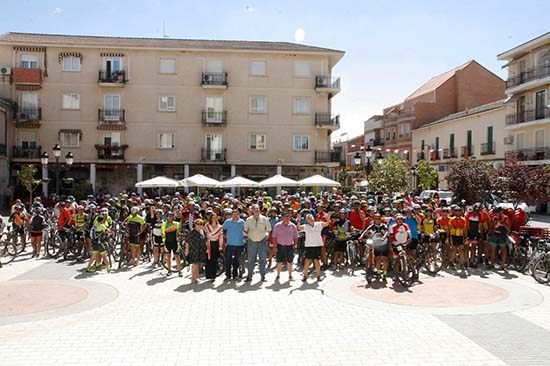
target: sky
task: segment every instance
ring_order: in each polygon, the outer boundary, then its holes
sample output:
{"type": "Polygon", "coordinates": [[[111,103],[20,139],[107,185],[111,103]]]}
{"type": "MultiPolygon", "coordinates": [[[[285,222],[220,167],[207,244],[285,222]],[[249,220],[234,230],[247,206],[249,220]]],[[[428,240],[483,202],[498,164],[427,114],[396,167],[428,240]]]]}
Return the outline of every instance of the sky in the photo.
{"type": "Polygon", "coordinates": [[[342,91],[333,98],[332,112],[341,116],[341,129],[332,134],[333,139],[353,137],[362,134],[363,122],[373,115],[382,113],[383,108],[400,102],[430,78],[473,59],[502,78],[506,78],[506,69],[500,68],[504,63],[495,59],[497,55],[550,30],[550,0],[355,0],[311,0],[246,1],[236,0],[182,0],[158,1],[136,0],[129,1],[95,0],[80,1],[46,0],[20,0],[16,1],[2,1],[2,17],[0,33],[12,31],[25,32],[138,37],[163,37],[163,23],[167,37],[174,38],[284,41],[344,50],[346,54],[333,70],[333,74],[341,77],[342,91]]]}

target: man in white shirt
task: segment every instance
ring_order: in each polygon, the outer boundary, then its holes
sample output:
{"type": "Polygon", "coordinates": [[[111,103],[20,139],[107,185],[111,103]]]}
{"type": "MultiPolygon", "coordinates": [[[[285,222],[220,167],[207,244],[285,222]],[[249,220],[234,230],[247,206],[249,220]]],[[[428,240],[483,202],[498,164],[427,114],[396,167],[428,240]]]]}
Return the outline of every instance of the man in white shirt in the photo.
{"type": "Polygon", "coordinates": [[[272,229],[269,220],[266,216],[260,214],[260,210],[258,205],[254,205],[251,207],[252,211],[252,215],[246,219],[244,230],[248,237],[247,254],[247,275],[246,282],[251,281],[254,270],[257,255],[259,258],[259,268],[262,282],[266,281],[265,280],[267,255],[268,251],[268,246],[267,239],[272,229]]]}
{"type": "MultiPolygon", "coordinates": [[[[303,281],[307,280],[310,265],[312,260],[315,268],[318,281],[321,281],[320,263],[321,249],[323,245],[323,241],[321,233],[323,228],[329,225],[328,221],[324,222],[319,221],[315,223],[313,215],[307,213],[306,218],[306,224],[302,225],[298,224],[298,230],[305,232],[305,261],[304,266],[303,281]]],[[[297,222],[301,223],[302,219],[300,214],[297,217],[297,222]]]]}

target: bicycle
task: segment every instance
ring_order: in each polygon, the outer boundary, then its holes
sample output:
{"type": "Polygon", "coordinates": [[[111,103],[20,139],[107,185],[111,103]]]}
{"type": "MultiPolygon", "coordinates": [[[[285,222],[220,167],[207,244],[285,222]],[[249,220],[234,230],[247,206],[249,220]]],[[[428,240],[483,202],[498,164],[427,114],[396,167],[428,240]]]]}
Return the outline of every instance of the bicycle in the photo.
{"type": "Polygon", "coordinates": [[[533,256],[532,261],[530,268],[532,277],[539,283],[546,284],[550,282],[550,240],[546,239],[540,238],[537,243],[536,250],[536,254],[533,256]]]}
{"type": "Polygon", "coordinates": [[[424,234],[418,244],[416,260],[416,270],[418,273],[422,267],[431,275],[436,275],[442,268],[444,259],[443,255],[442,244],[440,243],[436,234],[424,234]]]}
{"type": "MultiPolygon", "coordinates": [[[[365,260],[366,264],[366,272],[365,274],[368,285],[372,282],[374,278],[378,278],[379,274],[375,270],[375,254],[376,250],[380,250],[384,249],[387,245],[387,239],[385,239],[383,234],[375,233],[372,237],[366,240],[366,256],[365,260]]],[[[386,262],[384,262],[384,266],[388,266],[386,262]]],[[[387,267],[383,269],[387,272],[387,267]]],[[[382,280],[386,281],[385,276],[382,280]]]]}
{"type": "Polygon", "coordinates": [[[395,242],[391,244],[393,248],[397,253],[397,259],[394,255],[394,261],[396,265],[394,267],[394,276],[398,283],[405,287],[410,287],[414,282],[415,278],[417,278],[418,273],[416,270],[416,266],[415,261],[412,257],[407,255],[404,245],[395,242]]]}
{"type": "Polygon", "coordinates": [[[13,242],[4,240],[0,242],[0,268],[4,265],[6,265],[12,262],[18,254],[16,245],[13,242]]]}
{"type": "Polygon", "coordinates": [[[362,255],[360,252],[360,246],[359,237],[361,234],[360,230],[355,232],[351,233],[347,242],[346,243],[346,264],[349,264],[351,267],[351,275],[353,276],[357,265],[362,265],[362,255]]]}

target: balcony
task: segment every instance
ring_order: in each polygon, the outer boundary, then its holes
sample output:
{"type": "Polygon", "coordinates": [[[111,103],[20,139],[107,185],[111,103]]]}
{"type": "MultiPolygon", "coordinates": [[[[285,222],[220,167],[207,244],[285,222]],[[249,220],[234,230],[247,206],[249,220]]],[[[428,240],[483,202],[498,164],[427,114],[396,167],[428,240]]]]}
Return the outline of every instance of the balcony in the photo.
{"type": "Polygon", "coordinates": [[[96,144],[95,147],[98,153],[98,160],[125,160],[124,155],[125,150],[127,149],[128,145],[110,145],[106,144],[102,145],[96,144]]]}
{"type": "Polygon", "coordinates": [[[201,86],[205,89],[223,89],[223,90],[227,89],[228,84],[227,83],[227,73],[221,72],[220,73],[214,72],[202,72],[201,86]]]}
{"type": "Polygon", "coordinates": [[[226,124],[227,111],[212,111],[204,110],[203,109],[201,118],[203,127],[204,126],[225,126],[226,124]]]}
{"type": "Polygon", "coordinates": [[[42,80],[42,70],[38,68],[12,68],[12,79],[15,84],[28,85],[41,86],[42,80]]]}
{"type": "Polygon", "coordinates": [[[425,153],[423,152],[418,152],[417,155],[417,161],[424,160],[425,160],[425,153]]]}
{"type": "Polygon", "coordinates": [[[324,151],[316,150],[315,153],[315,163],[339,163],[341,160],[341,155],[339,151],[324,151]]]}
{"type": "Polygon", "coordinates": [[[333,116],[329,113],[316,113],[315,116],[315,123],[317,127],[327,127],[330,129],[339,129],[340,127],[340,117],[339,115],[333,116]]]}
{"type": "Polygon", "coordinates": [[[540,148],[521,149],[507,152],[506,152],[505,156],[506,160],[527,161],[550,160],[550,147],[542,147],[540,148]]]}
{"type": "Polygon", "coordinates": [[[23,106],[18,108],[16,112],[14,121],[15,121],[17,127],[23,127],[32,128],[39,127],[41,118],[41,107],[29,107],[23,106]]]}
{"type": "Polygon", "coordinates": [[[113,87],[120,87],[124,86],[126,82],[125,71],[123,70],[112,71],[108,70],[99,70],[99,76],[98,81],[100,86],[113,87]]]}
{"type": "Polygon", "coordinates": [[[330,75],[317,75],[315,79],[315,90],[318,92],[326,92],[330,94],[330,96],[334,96],[340,92],[340,77],[334,77],[330,75]]]}
{"type": "Polygon", "coordinates": [[[492,143],[485,143],[481,144],[480,155],[494,155],[496,150],[496,145],[493,141],[492,143]]]}
{"type": "Polygon", "coordinates": [[[201,148],[201,160],[204,161],[214,161],[212,162],[221,161],[226,161],[226,148],[217,148],[219,149],[211,148],[203,148],[205,147],[201,148]]]}
{"type": "Polygon", "coordinates": [[[457,152],[457,148],[445,148],[447,149],[443,149],[443,159],[450,159],[457,158],[458,156],[457,152]]]}
{"type": "Polygon", "coordinates": [[[379,146],[384,146],[385,140],[384,138],[378,138],[376,139],[372,139],[369,141],[370,145],[374,147],[379,146]]]}
{"type": "Polygon", "coordinates": [[[125,109],[101,109],[101,107],[98,111],[98,123],[97,129],[102,130],[122,130],[126,129],[125,120],[125,109]]]}
{"type": "Polygon", "coordinates": [[[523,112],[518,112],[506,115],[506,125],[513,125],[535,121],[550,118],[550,109],[545,107],[546,108],[540,108],[533,110],[528,110],[523,112]]]}
{"type": "Polygon", "coordinates": [[[29,147],[18,146],[14,146],[13,148],[13,152],[12,157],[15,158],[38,159],[39,159],[41,154],[41,146],[29,147]]]}
{"type": "Polygon", "coordinates": [[[543,79],[550,76],[550,66],[538,66],[521,73],[515,77],[509,78],[506,82],[506,89],[510,89],[518,86],[522,84],[530,82],[536,80],[543,79]]]}
{"type": "Polygon", "coordinates": [[[462,146],[461,149],[461,157],[466,158],[470,157],[474,155],[474,146],[462,146]]]}

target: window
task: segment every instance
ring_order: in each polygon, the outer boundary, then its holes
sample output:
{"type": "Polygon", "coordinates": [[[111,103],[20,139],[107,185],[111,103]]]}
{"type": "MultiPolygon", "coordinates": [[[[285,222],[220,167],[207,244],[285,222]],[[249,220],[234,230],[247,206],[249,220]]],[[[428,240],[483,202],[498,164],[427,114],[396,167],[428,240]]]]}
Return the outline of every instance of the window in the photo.
{"type": "Polygon", "coordinates": [[[22,54],[21,56],[20,67],[23,68],[38,68],[38,59],[37,55],[29,54],[22,54]]]}
{"type": "Polygon", "coordinates": [[[400,124],[399,127],[399,136],[400,138],[405,137],[409,137],[410,133],[410,124],[406,123],[407,124],[400,124]]]}
{"type": "Polygon", "coordinates": [[[158,138],[158,148],[161,149],[174,149],[175,147],[175,134],[173,133],[159,133],[158,138]]]}
{"type": "Polygon", "coordinates": [[[266,150],[266,135],[256,134],[251,134],[250,137],[250,141],[249,146],[250,150],[266,150]]]}
{"type": "Polygon", "coordinates": [[[79,109],[79,99],[80,95],[78,94],[64,94],[63,97],[63,109],[79,109]]]}
{"type": "Polygon", "coordinates": [[[205,154],[204,156],[205,160],[218,160],[223,159],[223,138],[222,134],[207,134],[205,142],[205,154]]]}
{"type": "Polygon", "coordinates": [[[80,133],[76,132],[61,132],[59,135],[59,139],[62,146],[65,147],[79,147],[80,137],[80,133]]]}
{"type": "Polygon", "coordinates": [[[161,58],[159,62],[160,69],[159,72],[163,74],[175,74],[176,72],[176,59],[174,58],[161,58]]]}
{"type": "Polygon", "coordinates": [[[109,76],[111,73],[115,73],[122,70],[122,59],[119,57],[106,57],[108,58],[104,58],[104,70],[109,76]]]}
{"type": "Polygon", "coordinates": [[[515,136],[516,146],[516,150],[520,150],[525,148],[525,133],[523,132],[519,133],[518,132],[515,136]]]}
{"type": "MultiPolygon", "coordinates": [[[[115,147],[119,147],[121,143],[120,140],[120,133],[118,132],[111,132],[109,133],[105,133],[103,139],[103,144],[107,146],[115,147]]],[[[123,154],[123,150],[119,148],[115,149],[111,149],[111,157],[121,157],[123,154]]]]}
{"type": "Polygon", "coordinates": [[[105,95],[104,100],[104,115],[105,121],[120,121],[122,116],[121,105],[121,99],[119,95],[105,95]]]}
{"type": "Polygon", "coordinates": [[[310,113],[310,98],[308,97],[294,97],[293,100],[293,109],[295,114],[305,114],[310,113]]]}
{"type": "Polygon", "coordinates": [[[172,112],[176,110],[175,101],[175,96],[160,96],[159,99],[159,111],[165,111],[172,112]]]}
{"type": "Polygon", "coordinates": [[[252,96],[254,97],[250,97],[250,113],[267,113],[267,98],[263,96],[252,96]]]}
{"type": "Polygon", "coordinates": [[[311,63],[307,62],[296,61],[294,64],[294,73],[295,77],[310,77],[310,64],[311,63]]]}
{"type": "Polygon", "coordinates": [[[37,137],[35,132],[31,131],[28,131],[22,130],[17,132],[17,146],[23,149],[36,149],[37,147],[37,137]]]}
{"type": "Polygon", "coordinates": [[[78,57],[64,57],[63,60],[63,71],[67,71],[76,72],[80,71],[80,63],[81,59],[78,57]]]}
{"type": "Polygon", "coordinates": [[[535,109],[535,115],[536,120],[545,118],[546,113],[545,112],[546,106],[545,99],[546,90],[541,90],[536,93],[535,104],[536,104],[535,109]]]}
{"type": "Polygon", "coordinates": [[[250,75],[255,76],[265,76],[266,74],[266,61],[251,61],[250,66],[250,75]]]}
{"type": "Polygon", "coordinates": [[[206,118],[207,122],[219,123],[223,122],[223,97],[219,96],[206,97],[206,118]]]}
{"type": "Polygon", "coordinates": [[[535,131],[535,148],[540,149],[544,149],[545,143],[545,131],[544,129],[540,129],[535,131]]]}
{"type": "Polygon", "coordinates": [[[206,64],[206,70],[204,71],[211,73],[223,73],[223,62],[221,61],[207,61],[206,64]]]}
{"type": "Polygon", "coordinates": [[[303,135],[296,135],[298,136],[294,136],[293,143],[293,150],[309,150],[309,136],[303,135]]]}

